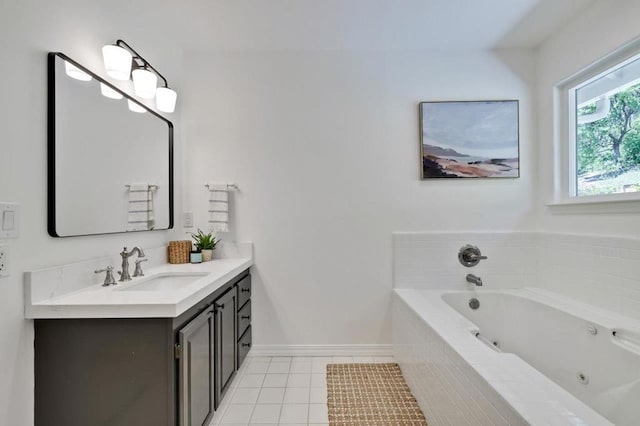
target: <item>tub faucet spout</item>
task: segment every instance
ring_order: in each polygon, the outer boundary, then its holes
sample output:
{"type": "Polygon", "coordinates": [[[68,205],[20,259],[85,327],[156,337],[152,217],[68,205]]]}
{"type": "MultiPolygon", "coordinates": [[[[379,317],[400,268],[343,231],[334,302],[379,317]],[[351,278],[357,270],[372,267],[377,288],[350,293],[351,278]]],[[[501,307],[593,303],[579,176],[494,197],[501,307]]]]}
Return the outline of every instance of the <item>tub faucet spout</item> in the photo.
{"type": "Polygon", "coordinates": [[[466,279],[467,282],[475,284],[477,286],[483,286],[483,283],[481,278],[480,277],[473,274],[467,274],[466,279]]]}

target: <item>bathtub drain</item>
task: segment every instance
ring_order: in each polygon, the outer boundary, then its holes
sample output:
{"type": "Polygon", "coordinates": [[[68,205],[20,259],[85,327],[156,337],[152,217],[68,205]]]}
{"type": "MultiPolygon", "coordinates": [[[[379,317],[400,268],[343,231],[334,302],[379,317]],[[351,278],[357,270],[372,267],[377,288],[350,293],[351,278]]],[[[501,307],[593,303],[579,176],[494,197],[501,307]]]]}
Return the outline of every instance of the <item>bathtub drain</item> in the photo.
{"type": "Polygon", "coordinates": [[[589,379],[587,375],[581,372],[578,372],[577,374],[577,378],[579,382],[585,385],[586,385],[589,383],[589,379]]]}

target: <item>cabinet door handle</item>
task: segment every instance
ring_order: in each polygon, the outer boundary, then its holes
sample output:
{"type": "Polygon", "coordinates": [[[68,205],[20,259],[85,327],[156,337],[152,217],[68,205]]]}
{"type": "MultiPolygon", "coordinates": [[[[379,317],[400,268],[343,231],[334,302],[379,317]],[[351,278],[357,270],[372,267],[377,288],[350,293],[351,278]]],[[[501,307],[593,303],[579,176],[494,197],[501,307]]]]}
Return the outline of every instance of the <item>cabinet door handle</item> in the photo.
{"type": "Polygon", "coordinates": [[[250,320],[250,316],[248,315],[244,316],[241,316],[241,320],[242,319],[250,320]]]}
{"type": "Polygon", "coordinates": [[[242,343],[242,345],[241,343],[242,347],[246,347],[250,348],[251,347],[251,343],[242,343]]]}
{"type": "Polygon", "coordinates": [[[248,292],[246,293],[250,292],[250,288],[243,288],[242,287],[241,292],[248,292]]]}
{"type": "Polygon", "coordinates": [[[219,309],[224,309],[225,305],[224,304],[220,304],[216,303],[215,307],[219,309]]]}

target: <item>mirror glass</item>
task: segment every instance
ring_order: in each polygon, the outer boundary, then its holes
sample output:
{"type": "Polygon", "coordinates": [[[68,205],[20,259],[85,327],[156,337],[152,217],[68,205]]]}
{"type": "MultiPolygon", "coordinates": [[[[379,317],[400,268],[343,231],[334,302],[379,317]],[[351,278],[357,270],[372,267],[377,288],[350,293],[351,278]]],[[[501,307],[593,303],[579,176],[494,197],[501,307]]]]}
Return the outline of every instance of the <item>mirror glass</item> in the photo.
{"type": "Polygon", "coordinates": [[[49,159],[48,181],[49,198],[48,227],[50,235],[57,237],[168,229],[173,226],[173,124],[62,53],[49,53],[49,159]]]}

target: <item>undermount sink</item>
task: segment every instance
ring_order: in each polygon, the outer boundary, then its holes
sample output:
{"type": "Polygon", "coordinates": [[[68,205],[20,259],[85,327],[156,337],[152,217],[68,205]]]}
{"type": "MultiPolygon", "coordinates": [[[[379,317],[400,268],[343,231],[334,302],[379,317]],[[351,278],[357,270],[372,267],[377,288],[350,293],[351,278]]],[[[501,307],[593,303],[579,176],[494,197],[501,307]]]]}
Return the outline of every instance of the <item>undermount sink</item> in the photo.
{"type": "Polygon", "coordinates": [[[209,273],[192,273],[163,273],[144,278],[138,282],[129,283],[126,287],[118,287],[117,290],[122,291],[167,291],[183,289],[204,276],[205,276],[209,273]]]}

